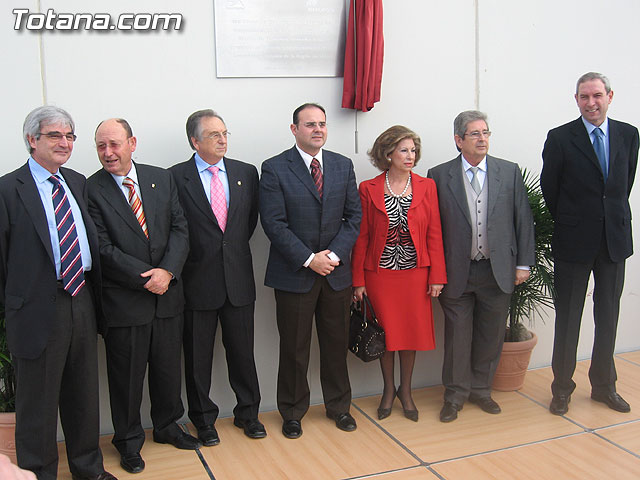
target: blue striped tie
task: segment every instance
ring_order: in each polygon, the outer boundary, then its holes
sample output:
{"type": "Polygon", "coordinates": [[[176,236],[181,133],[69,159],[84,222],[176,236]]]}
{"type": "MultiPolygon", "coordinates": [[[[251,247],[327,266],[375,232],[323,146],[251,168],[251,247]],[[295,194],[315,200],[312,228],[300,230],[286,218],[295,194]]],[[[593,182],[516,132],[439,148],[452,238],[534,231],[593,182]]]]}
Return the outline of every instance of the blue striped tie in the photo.
{"type": "Polygon", "coordinates": [[[84,274],[81,254],[78,237],[70,204],[66,192],[57,176],[50,176],[49,181],[53,183],[52,192],[52,198],[60,246],[60,262],[61,260],[60,272],[64,289],[72,296],[77,295],[85,284],[84,274]]]}

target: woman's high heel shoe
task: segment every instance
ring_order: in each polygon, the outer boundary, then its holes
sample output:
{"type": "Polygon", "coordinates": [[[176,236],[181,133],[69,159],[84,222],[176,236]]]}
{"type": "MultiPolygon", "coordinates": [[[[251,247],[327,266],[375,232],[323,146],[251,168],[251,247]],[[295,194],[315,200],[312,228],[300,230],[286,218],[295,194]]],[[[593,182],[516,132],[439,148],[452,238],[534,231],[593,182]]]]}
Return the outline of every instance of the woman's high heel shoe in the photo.
{"type": "MultiPolygon", "coordinates": [[[[384,408],[378,407],[377,411],[378,419],[381,420],[386,418],[389,417],[392,409],[392,407],[386,408],[384,408]]],[[[391,403],[393,406],[393,403],[398,392],[394,391],[393,398],[391,403]]]]}
{"type": "Polygon", "coordinates": [[[419,413],[417,409],[409,410],[404,407],[404,403],[398,393],[399,389],[399,387],[398,386],[398,390],[396,393],[401,402],[403,409],[404,416],[408,419],[415,422],[418,422],[419,417],[419,413]]]}

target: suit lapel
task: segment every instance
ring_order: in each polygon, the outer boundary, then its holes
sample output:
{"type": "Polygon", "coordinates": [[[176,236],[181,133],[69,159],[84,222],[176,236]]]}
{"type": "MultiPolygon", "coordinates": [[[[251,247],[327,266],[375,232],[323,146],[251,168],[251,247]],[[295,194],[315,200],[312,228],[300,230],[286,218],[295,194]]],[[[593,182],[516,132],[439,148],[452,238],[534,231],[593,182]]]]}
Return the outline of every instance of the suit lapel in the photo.
{"type": "MultiPolygon", "coordinates": [[[[108,172],[102,169],[99,176],[100,193],[107,202],[113,209],[133,231],[137,236],[146,241],[147,239],[122,191],[113,178],[108,172]]],[[[149,227],[149,221],[147,213],[146,202],[142,204],[147,220],[147,226],[149,227]]],[[[138,170],[138,180],[140,183],[140,176],[138,170]]],[[[146,200],[143,192],[141,197],[146,200]]]]}
{"type": "Polygon", "coordinates": [[[61,167],[60,172],[63,176],[68,186],[80,209],[82,216],[82,221],[84,225],[91,252],[93,257],[97,258],[99,254],[99,245],[93,240],[97,239],[97,234],[89,213],[85,203],[85,198],[83,194],[82,187],[76,183],[75,178],[78,178],[70,175],[65,175],[65,169],[61,167]]]}
{"type": "Polygon", "coordinates": [[[194,203],[211,221],[217,225],[217,221],[205,193],[195,161],[195,157],[194,155],[188,163],[184,176],[185,180],[185,188],[187,192],[191,197],[194,203]]]}
{"type": "MultiPolygon", "coordinates": [[[[295,146],[289,151],[288,159],[289,161],[289,167],[302,183],[314,196],[319,203],[321,201],[316,187],[311,176],[310,172],[295,146]]],[[[330,155],[325,154],[328,152],[323,152],[323,171],[324,185],[331,186],[331,177],[334,173],[331,164],[333,160],[330,155]]],[[[323,189],[323,197],[325,192],[323,189]]]]}
{"type": "Polygon", "coordinates": [[[488,206],[487,215],[490,216],[496,204],[502,183],[500,175],[500,169],[494,158],[487,155],[487,177],[485,180],[489,189],[488,192],[488,206]]]}
{"type": "MultiPolygon", "coordinates": [[[[143,205],[143,209],[150,238],[155,231],[156,215],[157,211],[155,208],[158,202],[158,190],[154,181],[153,177],[150,176],[144,166],[138,165],[136,163],[136,168],[143,205]]],[[[138,230],[143,239],[147,240],[147,239],[130,207],[129,209],[132,214],[138,230]]]]}
{"type": "Polygon", "coordinates": [[[620,151],[620,147],[624,144],[624,142],[616,121],[609,119],[609,173],[608,178],[611,178],[611,174],[616,166],[617,162],[617,158],[620,151]]]}
{"type": "Polygon", "coordinates": [[[242,183],[242,177],[238,175],[238,172],[234,163],[228,159],[225,159],[225,164],[229,189],[229,206],[227,218],[227,225],[229,224],[230,220],[235,218],[235,214],[238,208],[238,206],[242,204],[242,198],[245,187],[242,183]]]}
{"type": "Polygon", "coordinates": [[[422,201],[425,195],[426,191],[426,184],[425,179],[417,175],[412,174],[411,178],[412,184],[412,199],[410,209],[416,208],[422,201]]]}
{"type": "Polygon", "coordinates": [[[18,183],[16,188],[36,231],[46,250],[53,264],[54,260],[46,215],[41,198],[30,170],[27,162],[19,171],[17,177],[18,183]]]}
{"type": "Polygon", "coordinates": [[[372,201],[375,207],[382,212],[386,213],[386,206],[384,200],[384,178],[384,173],[376,177],[371,181],[372,185],[372,201]]]}
{"type": "MultiPolygon", "coordinates": [[[[580,118],[579,118],[573,122],[571,126],[571,132],[573,136],[572,141],[577,148],[584,154],[600,172],[601,168],[585,126],[580,118]]],[[[610,152],[610,159],[612,156],[610,152]]]]}
{"type": "Polygon", "coordinates": [[[449,177],[448,187],[451,192],[453,197],[464,215],[469,225],[471,226],[471,218],[469,210],[465,188],[463,182],[463,173],[461,161],[461,156],[458,156],[451,164],[449,172],[450,179],[449,177]]]}

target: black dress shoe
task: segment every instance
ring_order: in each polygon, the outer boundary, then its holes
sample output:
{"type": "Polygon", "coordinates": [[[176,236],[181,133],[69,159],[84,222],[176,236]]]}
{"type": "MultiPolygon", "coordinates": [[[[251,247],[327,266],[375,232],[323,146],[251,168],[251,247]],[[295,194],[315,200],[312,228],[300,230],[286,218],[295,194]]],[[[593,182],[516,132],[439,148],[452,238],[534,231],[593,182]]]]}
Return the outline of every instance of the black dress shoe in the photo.
{"type": "Polygon", "coordinates": [[[440,413],[440,421],[445,423],[453,421],[458,418],[458,411],[462,410],[462,406],[448,401],[446,401],[443,406],[440,413]]]}
{"type": "Polygon", "coordinates": [[[499,405],[489,396],[483,396],[469,395],[469,401],[479,406],[484,412],[492,414],[497,414],[501,413],[501,409],[499,405]]]}
{"type": "Polygon", "coordinates": [[[74,475],[72,475],[72,479],[75,480],[118,480],[115,476],[110,473],[105,471],[106,472],[103,472],[97,476],[93,477],[81,477],[74,475]]]}
{"type": "Polygon", "coordinates": [[[170,444],[179,449],[188,450],[195,450],[203,446],[202,442],[196,438],[181,431],[179,434],[173,437],[165,437],[158,435],[154,432],[153,436],[153,440],[157,443],[166,444],[170,444]]]}
{"type": "Polygon", "coordinates": [[[609,408],[619,412],[625,413],[630,412],[630,406],[617,392],[611,392],[613,393],[601,394],[592,393],[591,396],[592,399],[599,402],[605,403],[609,408]]]}
{"type": "Polygon", "coordinates": [[[234,425],[239,428],[243,428],[246,436],[253,439],[258,439],[265,438],[267,435],[264,425],[256,418],[254,419],[244,420],[236,417],[234,420],[234,425]]]}
{"type": "Polygon", "coordinates": [[[127,454],[121,455],[121,460],[120,464],[124,470],[128,472],[133,474],[142,472],[145,467],[145,463],[140,454],[138,453],[127,454]]]}
{"type": "Polygon", "coordinates": [[[282,431],[284,436],[291,439],[295,439],[299,438],[302,434],[301,422],[298,420],[287,420],[283,422],[282,431]]]}
{"type": "Polygon", "coordinates": [[[197,429],[198,433],[198,439],[202,442],[204,446],[212,446],[219,445],[220,441],[217,430],[214,425],[207,425],[207,426],[197,429]]]}
{"type": "Polygon", "coordinates": [[[349,432],[356,430],[357,426],[355,419],[348,412],[344,413],[338,414],[334,416],[330,415],[327,411],[327,417],[334,420],[337,428],[344,431],[349,432]]]}
{"type": "Polygon", "coordinates": [[[549,410],[552,414],[557,415],[565,415],[568,411],[568,404],[570,403],[571,397],[570,395],[565,395],[561,394],[559,395],[554,395],[550,404],[549,410]]]}

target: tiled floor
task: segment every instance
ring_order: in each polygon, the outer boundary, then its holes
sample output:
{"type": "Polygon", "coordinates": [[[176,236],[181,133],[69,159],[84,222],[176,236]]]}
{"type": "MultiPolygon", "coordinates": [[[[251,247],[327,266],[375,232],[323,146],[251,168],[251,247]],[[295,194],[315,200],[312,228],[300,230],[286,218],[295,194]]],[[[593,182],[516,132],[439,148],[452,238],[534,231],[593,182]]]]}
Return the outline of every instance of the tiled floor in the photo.
{"type": "MultiPolygon", "coordinates": [[[[119,467],[119,458],[108,437],[102,438],[105,467],[119,478],[152,479],[300,479],[309,480],[374,478],[378,480],[440,480],[529,479],[541,480],[636,479],[640,478],[640,351],[617,355],[618,391],[633,406],[630,413],[619,413],[591,400],[587,374],[589,361],[579,362],[575,377],[577,385],[568,414],[560,418],[549,413],[551,370],[547,368],[528,371],[524,388],[518,392],[494,392],[493,396],[503,409],[500,415],[489,415],[468,402],[455,422],[443,424],[438,419],[442,396],[441,385],[414,391],[414,399],[420,411],[418,424],[405,419],[397,399],[391,417],[381,421],[375,418],[379,397],[354,398],[352,412],[358,423],[357,431],[350,433],[340,432],[325,416],[323,406],[313,406],[303,420],[303,436],[297,440],[285,439],[280,432],[281,420],[278,412],[267,412],[260,416],[268,431],[268,438],[261,440],[249,440],[227,417],[216,422],[221,439],[220,446],[202,448],[197,452],[177,450],[170,446],[156,444],[149,437],[142,451],[147,467],[141,474],[129,475],[119,467]]],[[[61,443],[60,479],[70,479],[61,443]]]]}

